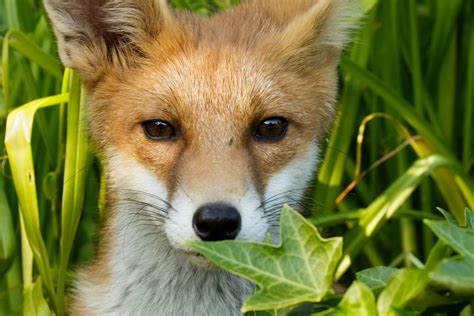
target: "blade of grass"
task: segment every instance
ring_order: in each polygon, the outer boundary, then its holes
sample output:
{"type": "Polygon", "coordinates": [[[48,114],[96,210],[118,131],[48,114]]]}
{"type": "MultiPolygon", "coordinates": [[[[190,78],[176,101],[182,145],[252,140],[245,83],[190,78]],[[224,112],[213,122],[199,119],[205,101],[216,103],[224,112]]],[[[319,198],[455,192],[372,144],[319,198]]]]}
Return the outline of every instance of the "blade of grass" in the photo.
{"type": "Polygon", "coordinates": [[[70,98],[68,108],[67,133],[66,146],[64,181],[64,187],[62,203],[62,215],[60,255],[60,261],[58,273],[57,291],[58,311],[58,315],[65,315],[65,305],[64,295],[66,275],[68,263],[79,221],[84,201],[84,193],[87,174],[86,170],[88,165],[89,155],[89,151],[85,121],[85,96],[80,84],[79,79],[76,74],[72,73],[70,81],[71,85],[70,98]]]}
{"type": "Polygon", "coordinates": [[[5,142],[11,168],[19,205],[25,224],[25,232],[33,252],[34,258],[47,290],[51,303],[53,307],[57,306],[54,285],[45,243],[41,235],[40,227],[38,203],[36,185],[31,146],[31,135],[35,113],[42,108],[66,102],[68,99],[68,94],[63,94],[33,101],[15,110],[8,116],[7,123],[5,142]]]}
{"type": "MultiPolygon", "coordinates": [[[[58,79],[62,79],[62,72],[61,67],[57,60],[46,53],[35,43],[20,31],[14,29],[7,32],[7,33],[3,39],[2,48],[2,80],[3,102],[0,106],[0,122],[7,116],[9,106],[11,106],[10,95],[10,48],[14,49],[24,56],[28,58],[33,62],[42,67],[52,75],[58,79]]],[[[27,83],[32,84],[32,75],[30,80],[26,80],[27,83]]],[[[30,87],[27,92],[32,90],[30,87]]]]}
{"type": "Polygon", "coordinates": [[[33,284],[33,270],[34,256],[27,234],[23,217],[20,206],[19,218],[20,224],[21,246],[22,273],[23,281],[23,288],[25,289],[33,284]]]}
{"type": "MultiPolygon", "coordinates": [[[[354,129],[361,93],[360,85],[349,74],[345,77],[344,90],[339,103],[340,106],[339,113],[334,130],[329,141],[323,162],[318,172],[317,179],[317,185],[314,198],[318,205],[323,205],[325,209],[332,210],[335,205],[334,203],[337,196],[344,172],[344,162],[346,161],[354,129]]],[[[363,68],[368,61],[371,43],[374,31],[373,21],[375,17],[374,11],[367,19],[365,27],[360,36],[360,40],[355,45],[351,53],[351,59],[363,68]]],[[[319,208],[315,205],[311,214],[313,220],[315,220],[320,212],[319,208]]]]}
{"type": "MultiPolygon", "coordinates": [[[[456,165],[457,170],[463,169],[448,147],[432,132],[428,123],[417,114],[411,110],[411,105],[399,95],[389,88],[375,76],[371,73],[362,68],[348,59],[343,57],[341,64],[343,68],[365,82],[370,88],[387,102],[387,104],[397,112],[423,136],[427,139],[428,143],[434,146],[436,152],[449,159],[451,163],[456,165]]],[[[461,205],[465,206],[467,201],[469,207],[474,207],[471,204],[472,196],[474,196],[474,185],[471,179],[466,175],[461,173],[457,175],[457,181],[462,183],[459,187],[466,201],[458,199],[460,194],[455,195],[445,194],[444,196],[447,201],[452,203],[451,209],[459,221],[462,217],[463,208],[461,205]]],[[[446,182],[441,182],[437,185],[443,193],[443,189],[456,190],[456,188],[449,188],[444,186],[446,182]]],[[[444,176],[450,177],[448,174],[444,176]]]]}
{"type": "Polygon", "coordinates": [[[432,156],[418,160],[382,194],[368,206],[359,221],[358,226],[350,230],[344,238],[344,240],[348,241],[345,247],[343,259],[336,272],[336,278],[339,279],[347,270],[351,264],[351,262],[356,256],[369,238],[379,229],[381,225],[394,216],[399,208],[412,193],[424,178],[431,174],[433,170],[442,167],[454,167],[451,161],[441,156],[432,156]]]}
{"type": "MultiPolygon", "coordinates": [[[[364,215],[367,211],[366,209],[359,210],[341,213],[325,214],[318,218],[316,227],[328,227],[343,224],[347,222],[359,221],[364,215]]],[[[392,216],[395,218],[408,218],[418,220],[428,219],[437,220],[441,220],[442,218],[427,212],[425,212],[418,210],[400,210],[392,216]]]]}
{"type": "MultiPolygon", "coordinates": [[[[467,27],[468,35],[468,55],[467,65],[465,91],[464,103],[465,113],[464,113],[462,149],[462,158],[464,169],[468,172],[471,166],[473,157],[474,129],[473,130],[474,121],[474,51],[474,23],[471,18],[467,27]]],[[[470,8],[472,13],[474,10],[474,6],[471,1],[470,8]]]]}
{"type": "Polygon", "coordinates": [[[13,221],[11,214],[11,209],[6,196],[5,191],[4,183],[4,179],[2,175],[0,175],[0,278],[8,271],[14,259],[15,254],[16,238],[14,230],[13,221]]]}
{"type": "Polygon", "coordinates": [[[417,16],[417,0],[408,0],[408,19],[410,39],[411,71],[413,80],[412,84],[413,88],[415,108],[419,114],[423,114],[423,106],[424,102],[423,99],[424,91],[422,74],[420,53],[419,42],[417,16]]]}
{"type": "Polygon", "coordinates": [[[343,57],[341,61],[341,67],[359,79],[363,81],[376,93],[387,102],[387,105],[398,113],[423,136],[432,144],[433,144],[440,154],[448,156],[452,156],[449,150],[438,138],[431,130],[428,123],[416,113],[412,111],[412,106],[398,94],[394,92],[389,88],[374,75],[348,59],[343,57]]]}
{"type": "Polygon", "coordinates": [[[6,35],[4,40],[7,40],[9,47],[13,48],[21,54],[29,59],[36,64],[44,69],[53,76],[60,80],[62,79],[62,68],[57,59],[46,53],[34,42],[30,39],[22,32],[13,28],[12,30],[8,31],[6,35]]]}
{"type": "Polygon", "coordinates": [[[10,28],[20,28],[21,26],[20,20],[18,14],[18,1],[14,0],[3,0],[5,1],[4,5],[5,9],[5,16],[8,24],[10,28]]]}
{"type": "Polygon", "coordinates": [[[430,3],[434,12],[434,26],[431,33],[432,38],[428,52],[429,62],[427,73],[427,82],[434,84],[440,68],[439,67],[449,47],[449,43],[451,40],[452,34],[455,29],[459,14],[461,11],[463,4],[463,0],[451,0],[449,1],[432,1],[430,3]]]}
{"type": "Polygon", "coordinates": [[[8,289],[8,298],[10,309],[13,315],[18,315],[22,308],[22,302],[23,298],[22,293],[22,285],[21,270],[19,254],[18,256],[17,254],[11,268],[7,273],[6,278],[8,289]]]}

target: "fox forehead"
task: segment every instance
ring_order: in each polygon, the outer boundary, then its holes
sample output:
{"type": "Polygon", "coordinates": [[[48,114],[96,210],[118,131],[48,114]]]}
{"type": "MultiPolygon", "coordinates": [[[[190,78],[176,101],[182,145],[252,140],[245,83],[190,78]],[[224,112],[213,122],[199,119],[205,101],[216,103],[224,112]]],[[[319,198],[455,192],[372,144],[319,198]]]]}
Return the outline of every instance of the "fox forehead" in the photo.
{"type": "Polygon", "coordinates": [[[313,76],[311,81],[292,73],[281,71],[270,62],[263,60],[257,52],[242,51],[237,47],[222,48],[216,52],[211,46],[169,55],[164,59],[149,60],[138,68],[114,76],[112,72],[93,92],[91,99],[91,119],[102,124],[106,119],[121,120],[122,128],[133,128],[139,122],[154,119],[165,120],[179,127],[182,132],[204,142],[213,139],[219,139],[229,142],[239,141],[241,137],[247,136],[250,128],[265,118],[273,116],[284,116],[299,127],[300,132],[319,138],[323,135],[333,114],[333,101],[336,82],[334,74],[330,71],[322,71],[319,76],[313,76]]]}
{"type": "MultiPolygon", "coordinates": [[[[213,132],[229,132],[234,133],[241,128],[242,123],[248,123],[262,110],[262,105],[271,103],[273,107],[277,107],[279,102],[272,102],[280,92],[274,80],[257,61],[235,52],[219,51],[213,51],[206,49],[202,49],[192,52],[182,53],[155,71],[151,71],[148,85],[155,82],[150,97],[160,100],[161,104],[156,103],[146,109],[152,112],[166,107],[166,113],[162,115],[169,116],[171,120],[178,119],[183,128],[190,127],[194,129],[198,126],[206,127],[217,126],[219,130],[213,132]]],[[[153,116],[155,113],[146,113],[145,115],[153,116]]]]}

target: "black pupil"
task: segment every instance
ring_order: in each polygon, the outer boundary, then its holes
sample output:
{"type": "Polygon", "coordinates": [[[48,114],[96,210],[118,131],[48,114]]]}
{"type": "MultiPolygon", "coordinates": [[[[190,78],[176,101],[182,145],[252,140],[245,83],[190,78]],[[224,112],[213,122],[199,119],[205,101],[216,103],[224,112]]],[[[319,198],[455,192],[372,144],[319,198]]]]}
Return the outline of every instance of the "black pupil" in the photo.
{"type": "Polygon", "coordinates": [[[275,140],[283,137],[286,132],[287,126],[287,121],[282,118],[269,118],[262,122],[258,127],[256,133],[257,137],[269,140],[275,140]]]}
{"type": "Polygon", "coordinates": [[[168,123],[163,121],[148,121],[148,122],[143,123],[146,134],[153,139],[158,140],[171,139],[175,137],[175,131],[173,127],[168,123]]]}

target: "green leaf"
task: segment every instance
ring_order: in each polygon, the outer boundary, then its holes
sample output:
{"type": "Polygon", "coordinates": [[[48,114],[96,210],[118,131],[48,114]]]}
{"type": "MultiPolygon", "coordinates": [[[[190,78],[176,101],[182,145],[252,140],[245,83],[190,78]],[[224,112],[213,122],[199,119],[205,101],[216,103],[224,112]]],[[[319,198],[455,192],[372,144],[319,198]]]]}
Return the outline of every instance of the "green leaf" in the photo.
{"type": "Polygon", "coordinates": [[[24,247],[30,246],[40,274],[44,281],[52,306],[56,304],[52,272],[50,268],[50,263],[45,242],[41,233],[40,212],[38,203],[34,164],[31,144],[32,138],[33,123],[36,112],[41,109],[66,102],[68,99],[68,94],[62,94],[36,100],[17,108],[9,114],[7,121],[5,140],[5,145],[7,152],[17,195],[19,207],[24,221],[24,231],[29,243],[21,245],[24,247]]]}
{"type": "Polygon", "coordinates": [[[474,297],[474,262],[471,260],[466,260],[460,257],[443,260],[439,268],[432,272],[430,276],[432,280],[431,284],[437,288],[441,288],[444,290],[448,290],[457,297],[470,298],[474,297]]]}
{"type": "Polygon", "coordinates": [[[474,260],[474,230],[470,228],[463,228],[448,222],[444,222],[428,220],[424,220],[425,224],[429,226],[434,233],[444,242],[450,246],[464,257],[470,260],[474,260]]]}
{"type": "Polygon", "coordinates": [[[454,257],[444,259],[441,263],[438,268],[431,273],[432,283],[435,287],[442,288],[451,292],[456,296],[465,297],[474,297],[474,230],[472,227],[473,212],[466,208],[465,213],[467,226],[463,228],[455,224],[451,221],[445,222],[425,220],[425,224],[429,226],[434,233],[446,244],[453,248],[459,255],[454,257]]]}
{"type": "Polygon", "coordinates": [[[380,267],[369,268],[356,273],[357,280],[362,282],[366,285],[372,290],[374,291],[379,289],[385,287],[388,282],[390,278],[394,273],[398,271],[396,268],[380,266],[380,267]]]}
{"type": "Polygon", "coordinates": [[[24,298],[24,308],[23,315],[27,315],[48,316],[53,315],[49,308],[49,307],[44,297],[42,287],[42,283],[41,278],[38,278],[37,282],[33,285],[25,289],[24,298]]]}
{"type": "Polygon", "coordinates": [[[4,179],[0,175],[0,279],[10,267],[14,257],[16,244],[15,235],[11,213],[11,211],[4,188],[4,179]]]}
{"type": "Polygon", "coordinates": [[[415,307],[422,311],[428,306],[442,304],[446,304],[446,298],[432,294],[428,286],[430,279],[430,273],[437,268],[440,263],[449,253],[449,247],[438,241],[431,251],[424,268],[420,269],[404,268],[393,274],[384,290],[380,295],[377,304],[377,308],[380,316],[391,315],[404,315],[409,312],[404,308],[411,307],[415,307]]]}
{"type": "Polygon", "coordinates": [[[446,166],[452,166],[451,161],[442,156],[434,155],[423,159],[419,159],[384,192],[377,197],[364,211],[363,215],[359,218],[359,224],[348,232],[344,237],[347,242],[345,246],[343,259],[337,270],[336,275],[337,279],[341,277],[349,267],[352,261],[366,244],[368,239],[389,219],[393,217],[399,209],[421,182],[425,178],[438,168],[446,166]]]}
{"type": "Polygon", "coordinates": [[[363,13],[366,14],[372,10],[378,3],[380,1],[376,0],[361,0],[360,2],[360,6],[362,10],[363,13]]]}
{"type": "Polygon", "coordinates": [[[350,287],[340,303],[334,308],[332,308],[326,311],[314,314],[316,316],[343,316],[348,315],[369,316],[376,315],[376,307],[374,295],[371,291],[365,284],[361,282],[355,281],[350,287]]]}
{"type": "Polygon", "coordinates": [[[457,223],[454,217],[447,211],[443,209],[438,207],[437,210],[442,213],[443,217],[449,222],[453,224],[457,224],[457,223]]]}
{"type": "Polygon", "coordinates": [[[243,241],[199,242],[190,244],[191,247],[219,266],[256,283],[257,287],[256,293],[243,304],[242,311],[279,309],[304,302],[319,302],[327,293],[330,289],[335,268],[342,252],[342,238],[323,239],[315,227],[298,213],[285,205],[281,214],[281,246],[243,241]]]}
{"type": "Polygon", "coordinates": [[[46,53],[33,41],[29,38],[22,32],[15,29],[11,29],[5,36],[4,49],[8,49],[8,45],[9,46],[15,49],[20,53],[34,62],[38,65],[43,68],[49,73],[54,76],[58,79],[62,79],[62,68],[60,64],[57,59],[46,53]]]}
{"type": "Polygon", "coordinates": [[[408,302],[423,292],[428,282],[427,273],[423,270],[405,268],[399,271],[393,275],[382,293],[381,293],[377,303],[377,308],[380,316],[391,315],[397,315],[400,313],[397,311],[403,309],[408,302]]]}
{"type": "Polygon", "coordinates": [[[474,212],[466,208],[465,211],[466,223],[466,227],[472,229],[474,229],[474,212]]]}

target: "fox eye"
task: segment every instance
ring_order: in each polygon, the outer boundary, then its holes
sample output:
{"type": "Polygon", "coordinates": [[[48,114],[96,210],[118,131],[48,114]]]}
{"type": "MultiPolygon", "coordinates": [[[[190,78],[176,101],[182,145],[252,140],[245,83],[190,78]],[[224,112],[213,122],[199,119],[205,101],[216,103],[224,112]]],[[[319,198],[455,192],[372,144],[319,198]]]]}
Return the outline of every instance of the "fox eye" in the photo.
{"type": "Polygon", "coordinates": [[[177,136],[176,129],[169,123],[165,121],[159,120],[150,120],[144,122],[141,124],[143,128],[145,135],[149,138],[156,141],[160,141],[175,140],[177,136]]]}
{"type": "Polygon", "coordinates": [[[283,138],[286,134],[288,129],[288,124],[289,126],[288,120],[282,117],[271,117],[267,118],[258,124],[254,131],[254,136],[257,140],[270,142],[277,141],[283,138]]]}

